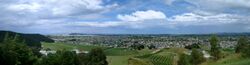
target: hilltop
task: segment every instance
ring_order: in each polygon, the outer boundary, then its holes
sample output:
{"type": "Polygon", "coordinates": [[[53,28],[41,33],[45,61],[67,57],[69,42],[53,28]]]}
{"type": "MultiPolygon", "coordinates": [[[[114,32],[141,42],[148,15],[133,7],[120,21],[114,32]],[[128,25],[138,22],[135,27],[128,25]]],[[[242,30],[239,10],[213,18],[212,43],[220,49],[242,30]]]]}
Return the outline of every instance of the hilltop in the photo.
{"type": "Polygon", "coordinates": [[[21,38],[25,40],[25,41],[28,46],[40,48],[41,46],[41,42],[53,42],[55,41],[43,35],[39,34],[28,34],[20,33],[9,31],[0,31],[0,42],[2,42],[7,32],[11,37],[13,37],[17,34],[20,35],[21,38]]]}

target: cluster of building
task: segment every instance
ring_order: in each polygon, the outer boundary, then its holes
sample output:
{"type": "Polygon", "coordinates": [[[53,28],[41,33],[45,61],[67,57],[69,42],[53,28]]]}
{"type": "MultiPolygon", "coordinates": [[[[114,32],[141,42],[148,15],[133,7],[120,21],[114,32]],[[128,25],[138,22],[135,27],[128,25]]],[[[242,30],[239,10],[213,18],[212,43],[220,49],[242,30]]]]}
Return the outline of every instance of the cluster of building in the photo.
{"type": "MultiPolygon", "coordinates": [[[[123,36],[125,35],[118,36],[120,35],[113,36],[109,36],[107,35],[103,36],[99,36],[95,35],[97,36],[48,36],[53,39],[57,42],[61,43],[76,44],[93,45],[97,45],[113,47],[128,47],[134,44],[152,45],[153,45],[157,48],[162,48],[179,47],[183,47],[194,44],[200,44],[206,46],[210,46],[209,42],[210,36],[123,36]]],[[[218,37],[220,45],[223,48],[233,48],[237,43],[237,38],[238,40],[239,36],[220,36],[222,37],[218,37]]]]}

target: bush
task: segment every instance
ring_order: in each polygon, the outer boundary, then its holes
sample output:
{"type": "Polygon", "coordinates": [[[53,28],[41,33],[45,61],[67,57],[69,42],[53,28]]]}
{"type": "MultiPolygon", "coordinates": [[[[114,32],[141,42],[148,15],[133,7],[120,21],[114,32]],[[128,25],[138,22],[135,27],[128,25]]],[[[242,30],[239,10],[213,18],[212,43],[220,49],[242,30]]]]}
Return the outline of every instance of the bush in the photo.
{"type": "Polygon", "coordinates": [[[97,48],[93,49],[87,54],[86,63],[85,65],[108,65],[108,62],[106,60],[106,56],[101,48],[97,48]]]}
{"type": "Polygon", "coordinates": [[[185,54],[181,54],[178,62],[178,65],[191,65],[190,60],[190,56],[189,56],[185,54]]]}
{"type": "Polygon", "coordinates": [[[197,49],[192,49],[191,58],[191,62],[193,65],[197,65],[205,61],[205,58],[203,57],[203,53],[197,49]]]}
{"type": "Polygon", "coordinates": [[[221,57],[221,50],[219,49],[221,49],[218,42],[219,42],[218,38],[214,35],[210,38],[209,42],[210,41],[211,48],[210,51],[212,57],[213,55],[213,59],[216,60],[220,59],[221,57]]]}
{"type": "Polygon", "coordinates": [[[26,45],[25,44],[19,36],[19,35],[14,36],[16,37],[11,37],[7,34],[6,34],[3,42],[2,43],[1,45],[0,43],[0,61],[1,65],[33,65],[35,64],[37,60],[37,56],[35,56],[31,49],[26,45]]]}
{"type": "Polygon", "coordinates": [[[244,58],[250,58],[250,42],[248,42],[248,44],[243,47],[242,53],[241,53],[244,58]]]}
{"type": "Polygon", "coordinates": [[[247,47],[247,38],[245,37],[240,37],[240,39],[239,39],[235,49],[236,54],[237,53],[241,53],[243,50],[244,52],[244,48],[247,47]]]}

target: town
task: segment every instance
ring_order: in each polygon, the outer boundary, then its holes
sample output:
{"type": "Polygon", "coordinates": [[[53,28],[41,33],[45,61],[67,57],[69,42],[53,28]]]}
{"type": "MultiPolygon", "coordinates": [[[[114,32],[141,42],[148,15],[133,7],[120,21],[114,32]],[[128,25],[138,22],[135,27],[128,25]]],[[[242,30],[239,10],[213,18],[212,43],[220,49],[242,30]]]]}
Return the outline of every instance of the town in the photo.
{"type": "MultiPolygon", "coordinates": [[[[93,45],[106,46],[110,47],[114,47],[127,48],[133,44],[142,44],[146,46],[153,45],[157,48],[164,48],[179,47],[179,48],[187,46],[194,44],[198,44],[206,46],[209,46],[209,34],[199,35],[170,35],[166,34],[158,35],[152,35],[148,34],[142,35],[138,35],[134,34],[130,35],[111,35],[113,34],[107,35],[97,35],[99,34],[94,35],[88,34],[90,35],[87,34],[83,35],[49,35],[48,37],[54,40],[55,40],[55,42],[72,44],[93,45]]],[[[244,34],[237,34],[235,35],[223,35],[219,36],[220,40],[220,43],[219,43],[222,48],[234,48],[237,43],[237,39],[241,36],[244,36],[244,34]]],[[[211,33],[210,35],[212,35],[211,33]]]]}

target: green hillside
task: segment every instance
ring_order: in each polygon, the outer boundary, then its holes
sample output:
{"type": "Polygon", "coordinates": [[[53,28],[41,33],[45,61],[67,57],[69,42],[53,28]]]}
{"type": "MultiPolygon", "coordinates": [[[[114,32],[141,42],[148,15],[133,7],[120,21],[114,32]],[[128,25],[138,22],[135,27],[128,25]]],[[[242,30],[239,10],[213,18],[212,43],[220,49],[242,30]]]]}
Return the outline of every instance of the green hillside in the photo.
{"type": "Polygon", "coordinates": [[[45,36],[38,34],[27,34],[19,33],[8,31],[0,31],[0,42],[2,42],[6,34],[7,34],[11,37],[15,37],[15,35],[20,35],[21,38],[25,40],[25,43],[29,46],[36,47],[40,48],[41,46],[41,42],[50,42],[51,43],[55,41],[45,36]]]}

